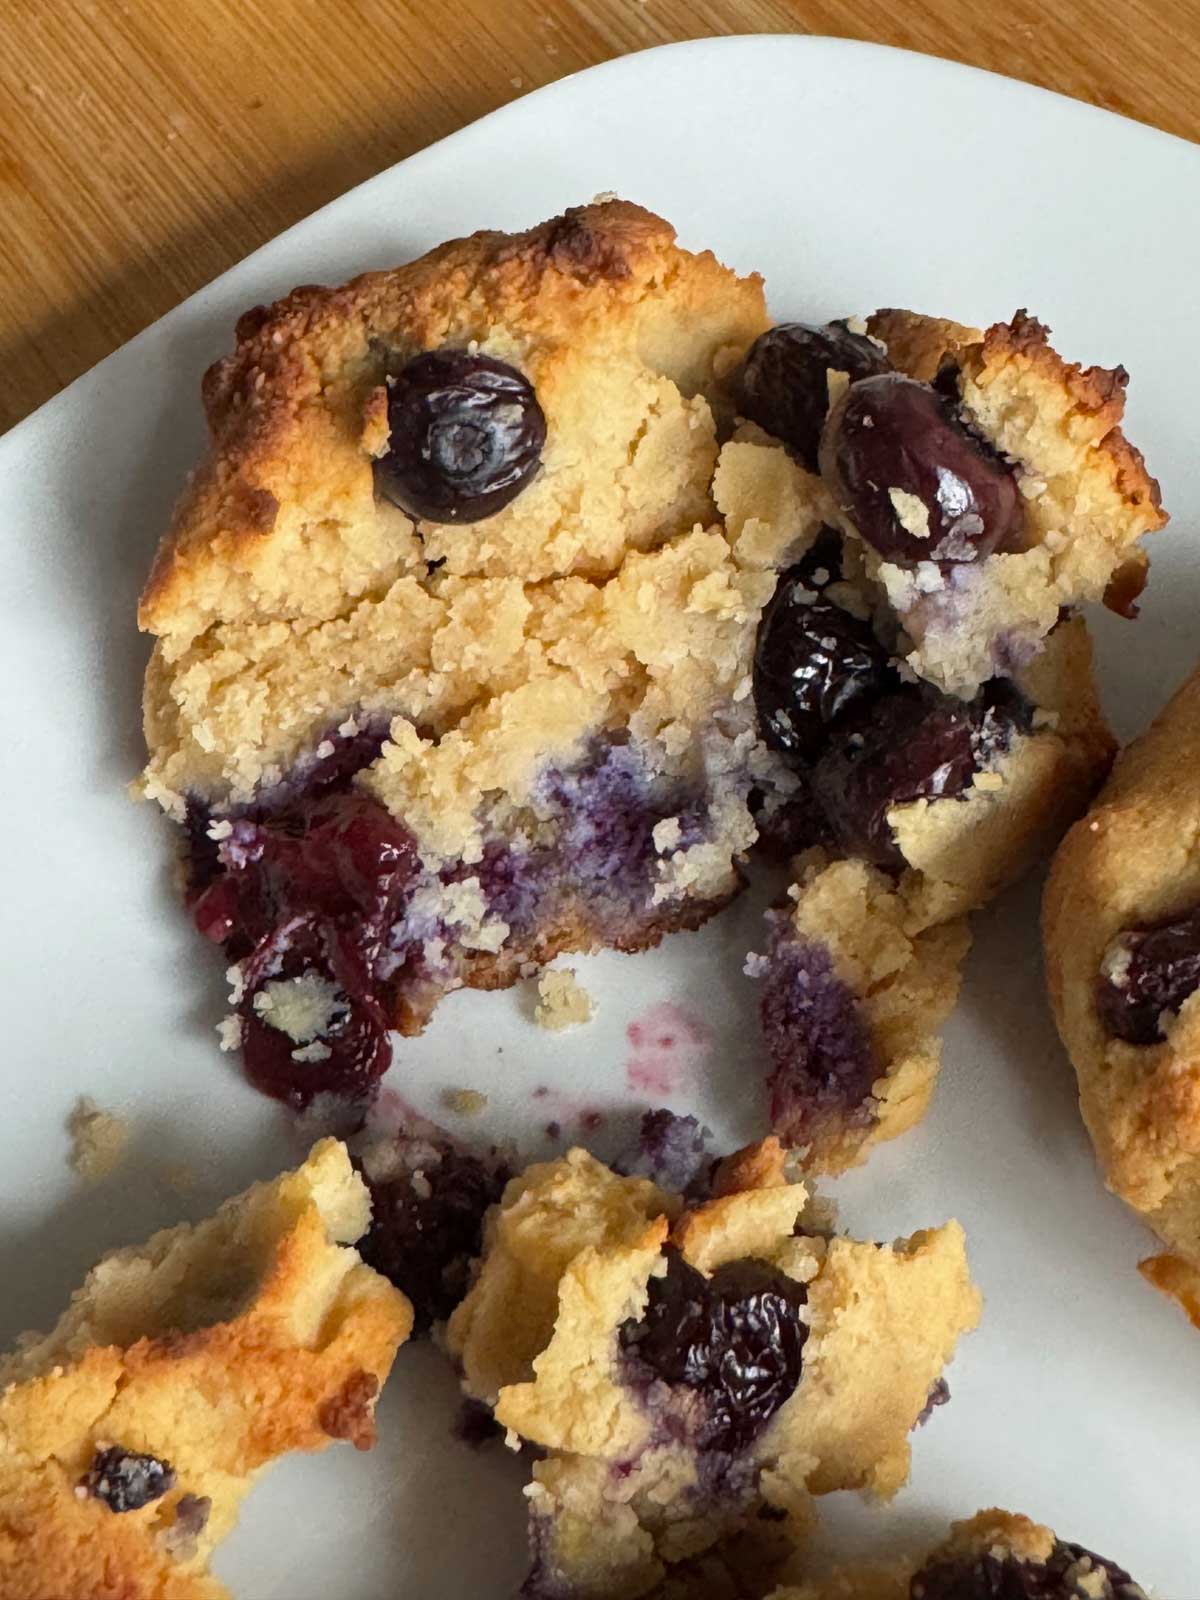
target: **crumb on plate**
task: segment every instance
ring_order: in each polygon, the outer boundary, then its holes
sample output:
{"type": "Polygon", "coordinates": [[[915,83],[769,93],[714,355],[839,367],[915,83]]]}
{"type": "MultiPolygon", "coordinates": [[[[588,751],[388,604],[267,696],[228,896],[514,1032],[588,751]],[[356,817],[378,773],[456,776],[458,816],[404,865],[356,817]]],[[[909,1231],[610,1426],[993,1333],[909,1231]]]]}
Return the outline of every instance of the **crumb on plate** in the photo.
{"type": "Polygon", "coordinates": [[[479,1114],[488,1106],[488,1096],[480,1091],[469,1088],[449,1088],[442,1095],[443,1104],[454,1113],[465,1116],[474,1116],[479,1114]]]}
{"type": "Polygon", "coordinates": [[[99,1181],[111,1175],[123,1161],[130,1134],[129,1124],[123,1119],[103,1110],[89,1096],[80,1096],[70,1114],[67,1125],[72,1142],[69,1164],[78,1175],[88,1181],[99,1181]]]}
{"type": "Polygon", "coordinates": [[[589,1020],[593,1010],[593,999],[578,982],[572,968],[547,969],[540,976],[537,987],[539,997],[534,1016],[539,1025],[554,1032],[589,1020]]]}

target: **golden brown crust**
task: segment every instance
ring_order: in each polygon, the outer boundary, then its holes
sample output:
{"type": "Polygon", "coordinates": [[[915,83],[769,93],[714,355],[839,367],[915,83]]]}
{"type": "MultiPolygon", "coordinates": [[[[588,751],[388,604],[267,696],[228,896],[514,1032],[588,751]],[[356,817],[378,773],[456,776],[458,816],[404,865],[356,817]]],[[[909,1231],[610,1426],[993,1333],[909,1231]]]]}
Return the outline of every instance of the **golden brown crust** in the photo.
{"type": "Polygon", "coordinates": [[[919,315],[899,308],[882,308],[866,319],[869,334],[886,345],[889,359],[894,367],[919,381],[932,382],[945,362],[958,360],[966,349],[983,341],[983,331],[951,320],[919,315]]]}
{"type": "MultiPolygon", "coordinates": [[[[274,534],[284,535],[280,512],[296,504],[299,487],[315,538],[323,536],[321,522],[371,498],[371,459],[361,442],[368,409],[386,368],[384,348],[406,353],[485,336],[492,327],[519,326],[522,341],[535,348],[602,319],[637,320],[640,301],[652,298],[679,269],[673,229],[660,218],[626,201],[605,201],[573,209],[519,235],[483,231],[442,245],[414,263],[388,271],[367,273],[340,288],[300,287],[272,306],[256,308],[239,319],[235,351],[208,370],[202,390],[213,450],[184,492],[144,590],[139,615],[141,627],[177,641],[191,639],[212,621],[254,608],[274,534]]],[[[656,357],[668,353],[671,319],[726,297],[730,337],[764,327],[758,279],[744,279],[745,298],[730,294],[732,279],[709,254],[689,258],[690,283],[677,312],[664,310],[644,334],[656,357]]],[[[359,575],[365,590],[385,575],[387,551],[368,559],[359,575]]],[[[668,373],[689,393],[709,374],[686,368],[668,373]]],[[[302,594],[291,597],[298,615],[307,605],[302,594]]],[[[266,610],[287,614],[278,597],[266,610]]]]}
{"type": "Polygon", "coordinates": [[[1124,749],[1094,807],[1067,835],[1055,859],[1045,893],[1043,924],[1047,980],[1058,1026],[1079,1078],[1081,1108],[1110,1186],[1189,1261],[1200,1265],[1200,1001],[1188,1000],[1160,1043],[1138,1047],[1108,1036],[1096,1011],[1095,990],[1106,950],[1119,932],[1175,915],[1200,903],[1200,671],[1184,683],[1148,731],[1124,749]]]}
{"type": "Polygon", "coordinates": [[[1200,1329],[1200,1268],[1175,1256],[1161,1254],[1139,1262],[1138,1270],[1145,1280],[1177,1302],[1194,1326],[1200,1329]]]}
{"type": "Polygon", "coordinates": [[[216,1600],[225,1590],[207,1575],[207,1557],[235,1520],[239,1502],[257,1473],[286,1450],[322,1450],[334,1436],[370,1443],[374,1397],[413,1321],[407,1301],[339,1242],[364,1231],[370,1204],[342,1145],[326,1140],[300,1169],[230,1202],[207,1223],[158,1234],[139,1250],[116,1252],[95,1269],[52,1334],[0,1363],[0,1600],[203,1600],[216,1600]],[[98,1449],[110,1445],[155,1456],[175,1468],[175,1482],[165,1495],[140,1509],[119,1513],[77,1490],[98,1449]],[[187,1504],[210,1501],[196,1531],[187,1530],[187,1504]]]}
{"type": "MultiPolygon", "coordinates": [[[[1085,472],[1094,480],[1092,491],[1107,490],[1112,543],[1123,548],[1145,533],[1160,530],[1166,523],[1158,481],[1148,473],[1142,453],[1127,440],[1119,425],[1124,413],[1128,372],[1121,366],[1112,369],[1067,362],[1049,344],[1049,329],[1022,309],[1007,324],[997,323],[987,330],[980,345],[968,352],[964,366],[968,384],[964,394],[970,404],[972,387],[1035,385],[1055,390],[1067,403],[1059,406],[1058,428],[1067,439],[1085,439],[1091,448],[1085,472]]],[[[1117,592],[1124,606],[1132,602],[1131,586],[1146,570],[1144,556],[1131,550],[1121,566],[1117,592]]]]}

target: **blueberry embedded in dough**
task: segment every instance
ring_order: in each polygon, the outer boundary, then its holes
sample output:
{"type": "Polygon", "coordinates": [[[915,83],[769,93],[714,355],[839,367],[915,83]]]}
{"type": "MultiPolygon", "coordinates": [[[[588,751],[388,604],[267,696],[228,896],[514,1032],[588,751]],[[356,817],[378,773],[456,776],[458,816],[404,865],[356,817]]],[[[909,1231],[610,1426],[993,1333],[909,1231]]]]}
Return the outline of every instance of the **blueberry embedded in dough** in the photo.
{"type": "Polygon", "coordinates": [[[490,1403],[500,1424],[541,1450],[528,1491],[535,1564],[524,1592],[531,1596],[651,1595],[665,1581],[695,1579],[695,1563],[768,1565],[809,1530],[813,1496],[855,1486],[888,1497],[907,1477],[912,1429],[961,1334],[976,1325],[980,1300],[970,1281],[961,1231],[955,1223],[884,1247],[807,1231],[805,1188],[790,1181],[783,1147],[771,1138],[717,1164],[706,1187],[695,1179],[689,1196],[614,1171],[580,1150],[517,1175],[489,1224],[474,1285],[448,1325],[467,1393],[490,1403]]]}

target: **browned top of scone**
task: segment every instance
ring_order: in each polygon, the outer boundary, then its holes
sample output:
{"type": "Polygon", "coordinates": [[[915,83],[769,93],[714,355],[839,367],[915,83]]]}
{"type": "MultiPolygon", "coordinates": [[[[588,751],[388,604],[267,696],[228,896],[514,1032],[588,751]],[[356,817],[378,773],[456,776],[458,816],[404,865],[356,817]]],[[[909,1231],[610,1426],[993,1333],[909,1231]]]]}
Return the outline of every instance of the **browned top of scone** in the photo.
{"type": "Polygon", "coordinates": [[[1047,975],[1059,1027],[1079,1075],[1082,1108],[1113,1188],[1150,1217],[1160,1232],[1196,1257],[1200,1252],[1200,999],[1194,995],[1169,1022],[1162,1042],[1137,1046],[1107,1035],[1096,1005],[1097,985],[1106,954],[1120,933],[1178,915],[1200,903],[1200,671],[1186,680],[1150,729],[1125,748],[1093,810],[1071,830],[1058,851],[1047,887],[1044,911],[1047,975]]]}
{"type": "Polygon", "coordinates": [[[635,205],[614,200],[579,207],[523,233],[480,232],[445,244],[407,266],[364,274],[341,288],[301,287],[272,306],[251,310],[238,322],[236,349],[208,371],[203,394],[213,449],[188,484],[150,574],[138,613],[142,628],[164,636],[193,637],[213,620],[251,614],[333,615],[333,582],[339,575],[350,593],[364,593],[394,574],[386,531],[355,536],[349,553],[331,538],[330,522],[343,529],[364,515],[372,490],[371,459],[383,442],[379,392],[387,359],[477,338],[496,354],[508,347],[525,367],[579,338],[594,347],[636,339],[648,364],[691,393],[710,382],[712,346],[699,352],[685,334],[694,314],[725,319],[735,340],[765,325],[758,279],[735,279],[710,256],[680,252],[668,223],[635,205]],[[295,535],[302,519],[308,561],[285,578],[275,571],[276,551],[295,535]]]}

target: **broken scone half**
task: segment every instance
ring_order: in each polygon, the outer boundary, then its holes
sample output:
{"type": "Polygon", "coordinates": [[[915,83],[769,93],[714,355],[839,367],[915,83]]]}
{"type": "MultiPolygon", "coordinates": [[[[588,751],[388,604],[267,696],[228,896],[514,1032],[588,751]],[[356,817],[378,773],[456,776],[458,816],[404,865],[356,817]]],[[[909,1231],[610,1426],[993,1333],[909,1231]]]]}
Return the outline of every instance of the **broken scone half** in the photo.
{"type": "Polygon", "coordinates": [[[352,1245],[368,1228],[368,1193],[341,1143],[328,1139],[316,1146],[302,1166],[225,1203],[210,1220],[159,1232],[144,1245],[114,1252],[96,1265],[51,1333],[25,1338],[17,1352],[0,1361],[0,1600],[222,1600],[227,1591],[207,1570],[211,1552],[233,1527],[241,1501],[261,1471],[287,1450],[318,1451],[337,1438],[367,1449],[374,1441],[374,1401],[413,1320],[406,1298],[360,1260],[352,1245]]]}
{"type": "Polygon", "coordinates": [[[533,1568],[523,1593],[539,1597],[635,1597],[651,1594],[670,1573],[714,1550],[757,1578],[767,1578],[785,1546],[806,1536],[814,1496],[849,1487],[888,1497],[908,1478],[910,1432],[924,1412],[961,1335],[977,1324],[981,1300],[969,1276],[962,1230],[954,1223],[884,1246],[805,1231],[803,1186],[787,1180],[779,1141],[770,1139],[697,1172],[685,1195],[642,1177],[622,1176],[580,1149],[514,1177],[488,1222],[477,1280],[450,1322],[449,1335],[469,1395],[492,1406],[498,1423],[540,1451],[529,1490],[533,1568]]]}

